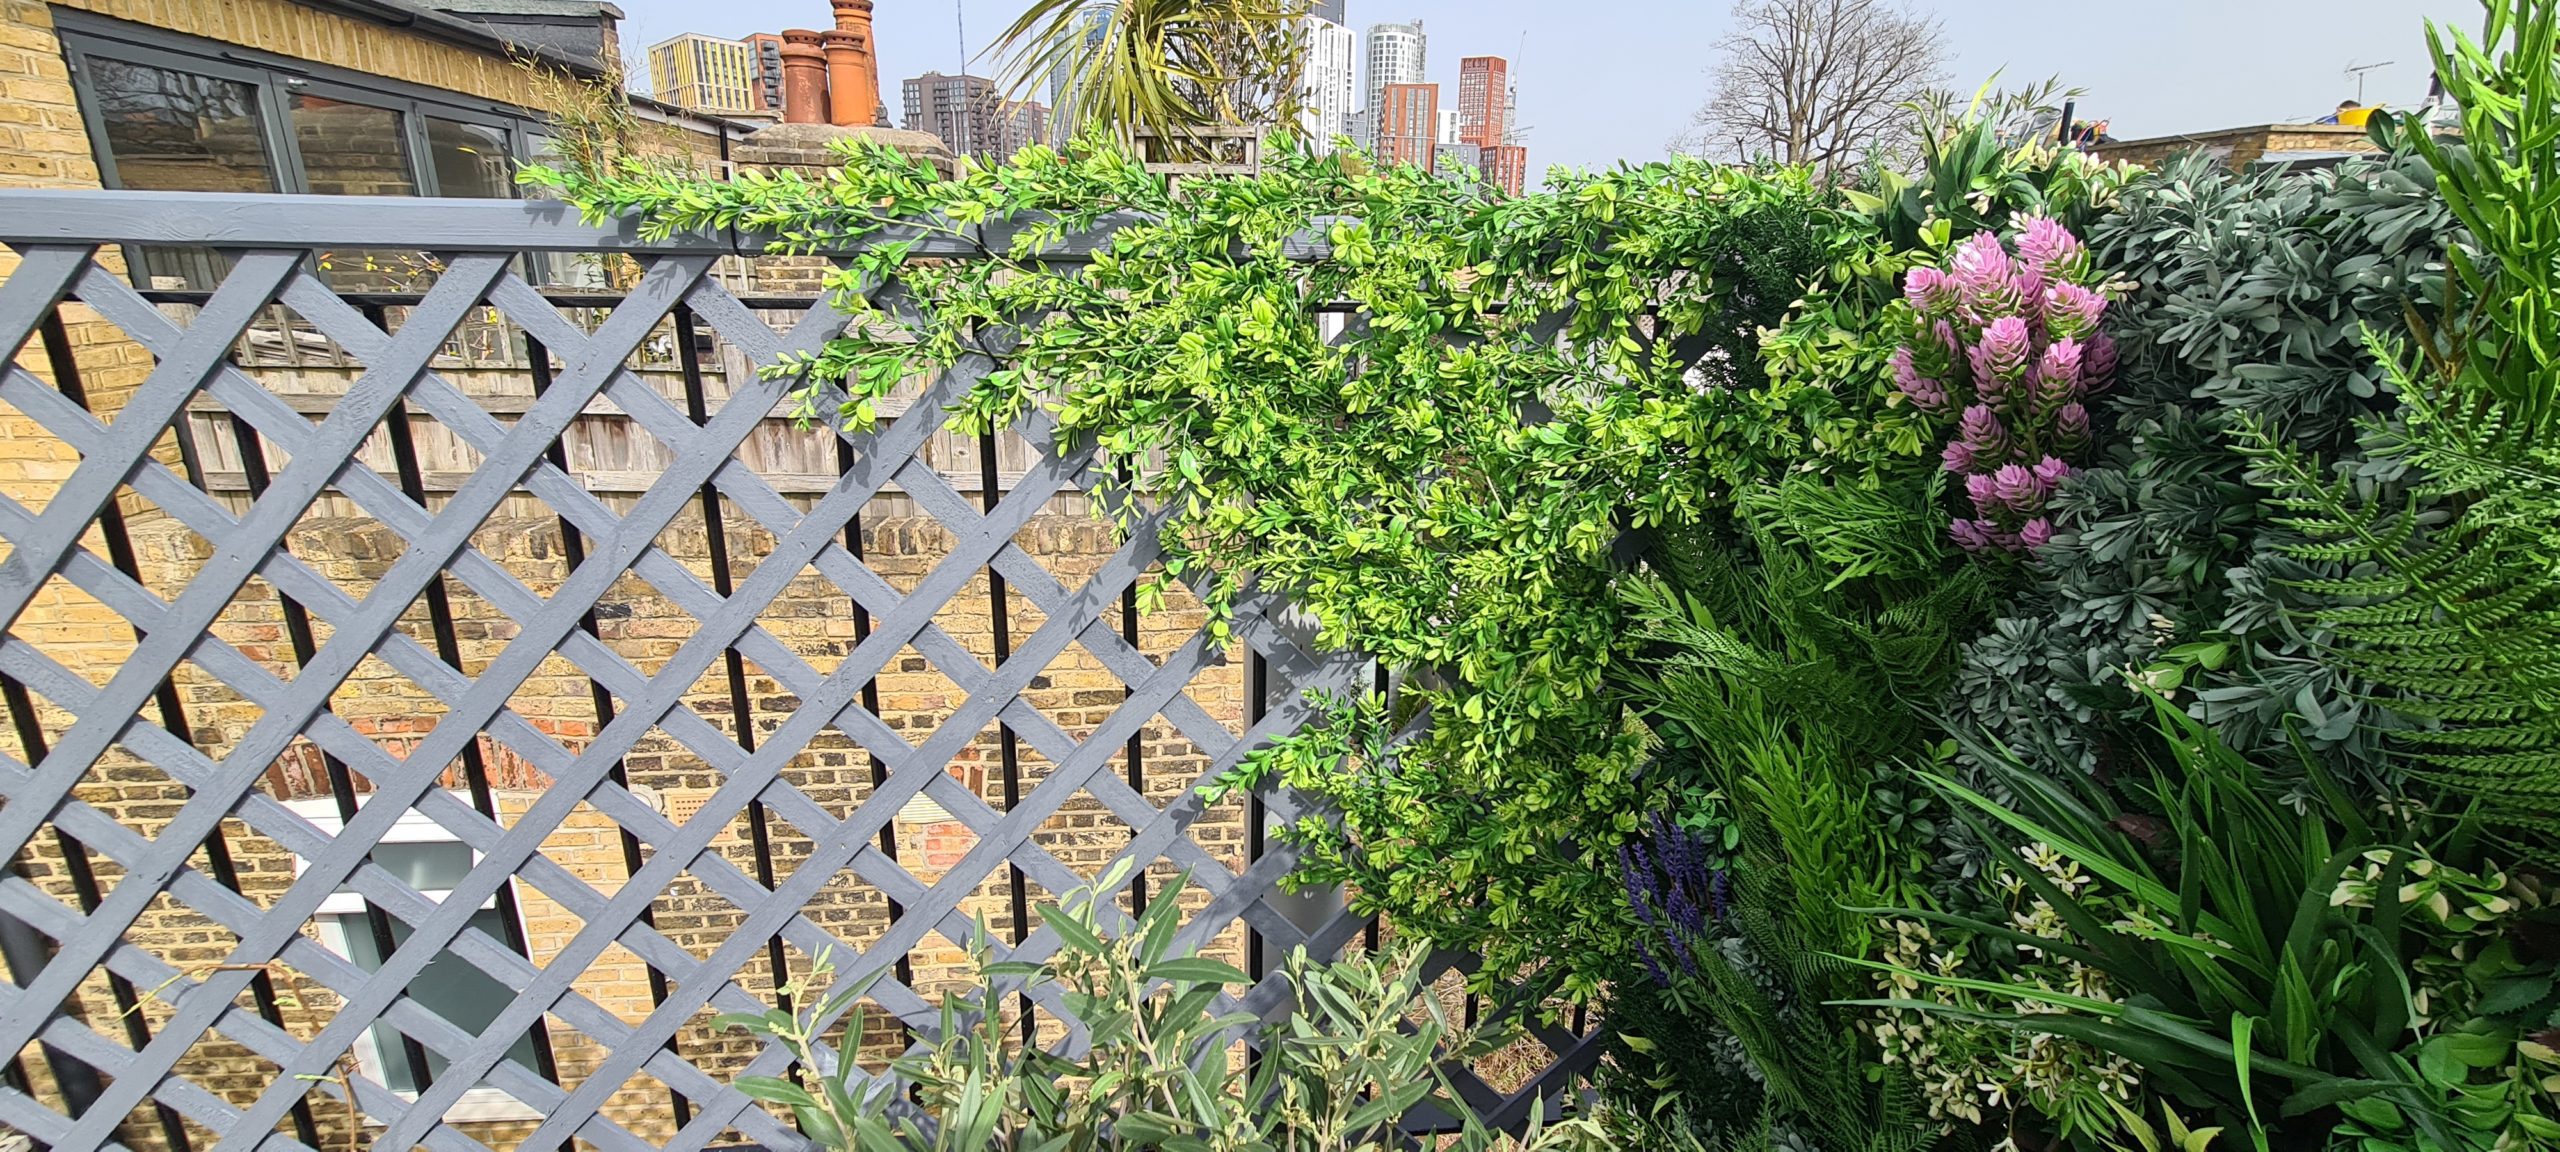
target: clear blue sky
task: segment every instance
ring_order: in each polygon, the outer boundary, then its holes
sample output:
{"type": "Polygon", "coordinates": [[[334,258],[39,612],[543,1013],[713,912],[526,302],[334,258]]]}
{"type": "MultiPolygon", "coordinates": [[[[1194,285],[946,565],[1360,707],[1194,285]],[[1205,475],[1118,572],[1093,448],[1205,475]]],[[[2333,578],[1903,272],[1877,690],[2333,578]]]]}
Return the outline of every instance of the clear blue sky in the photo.
{"type": "MultiPolygon", "coordinates": [[[[2356,93],[2347,66],[2396,61],[2366,76],[2367,103],[2414,103],[2426,89],[2424,20],[2451,21],[2476,34],[2481,10],[2474,0],[1912,0],[1942,18],[1956,53],[1953,84],[1967,93],[1995,73],[2020,81],[2055,75],[2086,90],[2083,116],[2109,120],[2120,138],[2317,117],[2356,93]]],[[[1714,45],[1730,23],[1727,0],[1348,0],[1352,25],[1420,18],[1427,24],[1430,78],[1454,89],[1459,58],[1477,53],[1514,57],[1533,168],[1659,158],[1710,89],[1714,45]]],[[[970,54],[976,54],[1022,10],[1024,0],[876,0],[876,29],[884,64],[884,96],[896,109],[896,80],[930,70],[954,71],[962,63],[962,15],[970,54]]],[[[690,30],[725,36],[831,24],[827,0],[614,0],[626,12],[625,43],[635,59],[644,45],[690,30]]]]}

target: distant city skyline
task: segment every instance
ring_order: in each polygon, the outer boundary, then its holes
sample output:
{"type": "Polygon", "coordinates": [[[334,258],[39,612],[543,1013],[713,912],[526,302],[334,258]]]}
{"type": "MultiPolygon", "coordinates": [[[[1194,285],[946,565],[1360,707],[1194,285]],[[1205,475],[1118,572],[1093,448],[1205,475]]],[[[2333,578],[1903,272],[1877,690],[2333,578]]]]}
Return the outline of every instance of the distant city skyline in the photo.
{"type": "MultiPolygon", "coordinates": [[[[1914,4],[1939,14],[1955,53],[1949,86],[1966,95],[1995,76],[2013,86],[2055,76],[2088,90],[2079,110],[2126,138],[2318,117],[2357,91],[2346,67],[2391,62],[2365,76],[2368,102],[2412,104],[2426,93],[2424,19],[2434,18],[2476,35],[2481,17],[2476,0],[2154,0],[2135,13],[2116,6],[2042,4],[2018,0],[1945,0],[1914,4]]],[[[1506,56],[1521,96],[1515,127],[1530,150],[1531,180],[1551,164],[1585,167],[1659,159],[1712,90],[1715,47],[1730,26],[1729,6],[1719,0],[1608,0],[1572,5],[1526,0],[1346,0],[1343,23],[1364,37],[1370,24],[1422,20],[1430,36],[1428,78],[1454,100],[1460,58],[1482,55],[1506,56]]],[[[1021,12],[1027,0],[946,0],[878,0],[875,18],[883,78],[962,71],[965,27],[969,71],[990,75],[999,62],[978,56],[1021,12]]],[[[636,75],[646,46],[689,31],[726,37],[829,24],[827,0],[616,0],[626,14],[622,42],[636,75]]]]}

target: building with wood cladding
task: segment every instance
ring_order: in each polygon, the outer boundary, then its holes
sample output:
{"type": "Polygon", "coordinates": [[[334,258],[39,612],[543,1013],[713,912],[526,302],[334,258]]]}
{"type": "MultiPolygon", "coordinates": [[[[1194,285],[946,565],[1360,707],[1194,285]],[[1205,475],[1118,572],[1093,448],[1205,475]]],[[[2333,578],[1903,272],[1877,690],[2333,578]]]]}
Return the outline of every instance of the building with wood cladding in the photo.
{"type": "MultiPolygon", "coordinates": [[[[109,188],[374,196],[517,197],[516,171],[556,150],[545,88],[523,60],[596,82],[620,67],[614,5],[589,0],[0,0],[0,187],[109,188]]],[[[788,124],[767,129],[645,98],[633,103],[654,148],[706,170],[822,163],[824,141],[883,122],[868,0],[834,0],[832,29],[784,31],[772,47],[788,124]]],[[[85,306],[65,305],[61,322],[10,354],[19,370],[112,416],[155,367],[151,354],[85,306]]],[[[320,422],[364,371],[362,360],[278,304],[232,350],[232,362],[293,411],[320,422]]],[[[495,313],[462,324],[434,360],[435,372],[500,422],[519,418],[564,359],[495,313]]],[[[211,396],[197,395],[158,461],[236,515],[247,512],[282,459],[211,396]]],[[[292,560],[359,602],[401,556],[404,544],[365,504],[334,487],[303,511],[288,538],[292,560]]],[[[609,509],[624,512],[671,455],[628,413],[599,401],[562,434],[560,465],[609,509]]],[[[124,618],[58,579],[6,630],[9,638],[103,680],[138,642],[124,618]]],[[[370,659],[329,697],[347,731],[405,758],[447,708],[436,694],[370,659]]],[[[715,406],[755,368],[736,347],[668,319],[626,366],[650,390],[715,406]]],[[[628,574],[595,613],[594,636],[644,672],[656,670],[697,626],[680,596],[628,574]]],[[[307,608],[252,578],[211,631],[277,678],[293,679],[317,643],[307,608]]],[[[856,611],[846,591],[812,569],[759,618],[764,631],[813,667],[832,667],[853,645],[856,611]]],[[[379,476],[400,476],[405,442],[426,508],[448,498],[480,463],[472,444],[432,419],[403,410],[362,451],[379,476]]],[[[775,539],[760,522],[714,504],[661,535],[655,547],[709,589],[751,570],[775,539]]],[[[567,579],[575,546],[538,500],[521,498],[485,524],[473,548],[537,592],[567,579]]],[[[910,589],[949,556],[952,538],[894,487],[864,511],[859,546],[891,585],[910,589]]],[[[837,483],[836,440],[773,412],[738,462],[803,509],[837,483]]],[[[413,294],[443,271],[433,253],[345,249],[320,255],[307,271],[338,291],[376,293],[375,322],[396,333],[413,294]]],[[[161,722],[218,760],[260,716],[240,692],[191,662],[173,676],[161,722]]],[[[265,790],[331,833],[371,790],[321,748],[300,742],[264,768],[265,790]]],[[[739,661],[691,686],[686,707],[745,744],[800,707],[777,679],[739,661]]],[[[1012,540],[1012,550],[1072,589],[1107,562],[1116,544],[1080,503],[1062,498],[1012,540]]],[[[174,598],[214,545],[129,490],[120,506],[139,584],[174,598]]],[[[182,322],[232,266],[221,252],[128,246],[101,257],[182,322]]],[[[557,660],[518,690],[509,706],[566,750],[583,749],[611,715],[586,678],[557,660]]],[[[79,797],[147,835],[174,814],[188,791],[156,766],[117,749],[94,770],[79,797]]],[[[40,509],[81,461],[73,448],[10,411],[0,413],[0,498],[40,509]]],[[[721,783],[719,768],[655,732],[625,759],[630,788],[679,823],[721,783]]],[[[1127,695],[1121,679],[1080,651],[1044,669],[1029,698],[1065,732],[1090,733],[1127,695]]],[[[583,927],[565,908],[521,880],[473,922],[539,964],[583,927]]],[[[626,877],[632,843],[601,813],[584,810],[542,843],[543,857],[607,891],[626,877]]],[[[954,490],[975,501],[1005,490],[1028,464],[1028,445],[939,434],[926,453],[954,490]]],[[[877,679],[880,715],[892,730],[930,730],[966,695],[924,658],[910,656],[877,679]]],[[[849,811],[875,786],[870,759],[849,737],[817,741],[786,772],[793,785],[831,811],[849,811]]],[[[114,882],[76,844],[43,840],[12,861],[17,875],[69,909],[83,909],[114,882]]],[[[127,943],[180,968],[223,962],[228,935],[172,902],[137,921],[127,943]]],[[[975,845],[969,829],[924,801],[902,810],[892,835],[901,865],[928,883],[975,845]]],[[[403,834],[376,855],[431,899],[473,851],[432,820],[402,816],[403,834]]],[[[655,929],[690,950],[712,948],[743,920],[735,906],[688,879],[652,899],[655,929]]],[[[1073,868],[1088,868],[1126,842],[1131,829],[1099,803],[1078,800],[1042,824],[1038,844],[1073,868]]],[[[64,1012],[123,1044],[159,1025],[170,1009],[141,990],[94,975],[64,1012]]],[[[211,1036],[188,1051],[175,1073],[238,1106],[268,1089],[273,1070],[245,1049],[211,1036]]],[[[228,820],[223,879],[251,902],[270,904],[299,874],[293,854],[228,820]]],[[[609,258],[526,257],[517,270],[582,325],[599,313],[574,301],[629,283],[609,258]]],[[[1160,806],[1179,798],[1204,764],[1196,749],[1159,720],[1129,743],[1144,795],[1160,806]]],[[[994,660],[989,620],[1007,612],[1027,631],[1040,614],[984,572],[938,623],[980,659],[994,660]]],[[[714,275],[742,299],[804,298],[816,292],[825,261],[727,257],[714,275]]],[[[463,1027],[486,1022],[487,980],[450,957],[434,961],[407,995],[463,1027]]],[[[662,993],[639,958],[617,951],[581,976],[581,992],[631,1021],[647,1016],[662,993]]],[[[541,769],[484,735],[469,753],[504,823],[550,785],[541,769]]],[[[741,871],[769,879],[809,852],[804,831],[741,820],[716,843],[741,871]]],[[[486,665],[513,635],[506,615],[457,584],[450,607],[454,656],[466,674],[486,665]]],[[[502,1090],[475,1087],[447,1116],[489,1147],[508,1148],[538,1118],[502,1090]]],[[[885,896],[851,881],[831,885],[806,913],[849,941],[876,939],[888,922],[885,896]]],[[[576,1082],[602,1053],[574,1030],[537,1027],[509,1057],[546,1079],[576,1082]]],[[[435,1071],[377,1028],[348,1050],[348,1073],[411,1092],[435,1071]]],[[[184,1152],[216,1141],[190,1120],[143,1106],[117,1132],[126,1147],[184,1152]]],[[[363,967],[382,959],[355,906],[325,903],[303,934],[363,967]]],[[[677,1129],[667,1090],[641,1079],[616,1090],[605,1114],[661,1141],[677,1129]]],[[[277,963],[270,1009],[286,1032],[311,1036],[336,1004],[277,963]]],[[[704,1017],[677,1038],[682,1058],[719,1076],[753,1055],[744,1037],[713,1032],[704,1017]]],[[[38,1095],[71,1111],[81,1096],[78,1067],[31,1048],[13,1068],[38,1095]]],[[[37,694],[0,751],[33,764],[69,718],[37,694]]],[[[1159,657],[1192,636],[1201,608],[1178,599],[1136,626],[1138,648],[1159,657]]],[[[1245,852],[1240,800],[1203,815],[1190,834],[1229,864],[1245,852]]],[[[950,774],[992,798],[1001,739],[993,726],[952,759],[950,774]]],[[[1242,731],[1242,672],[1231,667],[1187,690],[1206,712],[1242,731]]],[[[334,1106],[297,1109],[295,1138],[341,1148],[364,1137],[334,1106]]],[[[965,955],[950,944],[915,953],[915,985],[926,992],[956,984],[965,955]]],[[[808,961],[795,955],[739,978],[747,993],[767,1000],[808,961]]],[[[1012,916],[999,875],[977,905],[1000,932],[1012,916]]],[[[414,606],[402,629],[434,643],[424,606],[414,606]]],[[[457,791],[467,780],[461,761],[432,768],[457,791]]],[[[1025,750],[1018,770],[1035,785],[1047,765],[1025,750]]],[[[882,134],[928,155],[931,142],[882,134]]]]}

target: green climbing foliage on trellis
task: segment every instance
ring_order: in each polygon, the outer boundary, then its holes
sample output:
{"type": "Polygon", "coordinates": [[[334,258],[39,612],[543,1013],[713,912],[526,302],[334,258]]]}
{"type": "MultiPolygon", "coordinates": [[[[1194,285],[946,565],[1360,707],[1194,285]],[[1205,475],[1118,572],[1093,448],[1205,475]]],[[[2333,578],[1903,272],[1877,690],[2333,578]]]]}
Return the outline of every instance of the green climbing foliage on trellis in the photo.
{"type": "Polygon", "coordinates": [[[1540,969],[1571,996],[1591,996],[1626,964],[1629,919],[1610,861],[1655,804],[1639,774],[1645,737],[1606,682],[1635,644],[1614,591],[1630,541],[1720,512],[1754,460],[1769,479],[1786,467],[1771,435],[1758,344],[1820,274],[1869,245],[1874,225],[1798,173],[1721,168],[1690,160],[1552,178],[1545,192],[1511,199],[1418,172],[1284,150],[1257,176],[1168,184],[1108,144],[1087,141],[940,178],[916,160],[856,145],[828,176],[756,175],[714,184],[632,168],[603,179],[536,173],[592,219],[636,214],[647,231],[732,227],[773,236],[774,252],[856,252],[827,284],[857,322],[799,369],[850,394],[837,417],[861,426],[899,383],[980,355],[993,367],[957,407],[965,426],[1002,424],[1045,404],[1064,436],[1088,436],[1145,502],[1167,510],[1165,577],[1193,585],[1215,610],[1251,583],[1284,591],[1322,623],[1322,641],[1402,668],[1434,720],[1418,739],[1387,751],[1377,707],[1341,700],[1330,723],[1254,758],[1232,783],[1278,776],[1334,802],[1341,822],[1294,829],[1313,848],[1303,880],[1350,885],[1359,903],[1447,946],[1483,951],[1486,978],[1540,969]],[[969,256],[916,259],[914,237],[929,232],[979,246],[969,256]],[[1111,229],[1088,262],[1045,261],[1068,237],[1111,229]],[[913,310],[873,309],[863,292],[894,278],[913,310]],[[1355,313],[1332,339],[1322,309],[1336,304],[1355,313]]]}

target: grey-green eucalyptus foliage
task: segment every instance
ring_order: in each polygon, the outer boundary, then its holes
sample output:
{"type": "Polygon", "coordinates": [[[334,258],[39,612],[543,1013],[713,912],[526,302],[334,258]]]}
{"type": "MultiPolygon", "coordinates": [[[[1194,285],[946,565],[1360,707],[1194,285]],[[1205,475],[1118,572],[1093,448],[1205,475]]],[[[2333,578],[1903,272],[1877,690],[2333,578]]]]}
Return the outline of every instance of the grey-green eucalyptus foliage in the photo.
{"type": "Polygon", "coordinates": [[[2098,264],[2134,277],[2137,286],[2110,315],[2124,367],[2100,410],[2103,459],[2066,487],[2059,503],[2062,533],[2041,555],[2035,583],[1968,649],[1949,711],[1959,727],[1980,728],[2026,762],[2098,772],[2150,727],[2136,677],[2170,698],[2244,754],[2289,751],[2288,729],[2347,778],[2396,789],[2379,736],[2387,722],[2304,628],[2292,582],[2323,575],[2278,550],[2289,541],[2230,433],[2244,420],[2261,421],[2285,441],[2386,492],[2402,483],[2399,466],[2366,458],[2355,422],[2397,407],[2364,342],[2366,326],[2405,332],[2411,309],[2429,315],[2443,301],[2443,251],[2459,237],[2426,165],[2412,156],[2379,157],[2321,171],[2261,170],[2238,175],[2204,156],[2184,158],[2135,183],[2089,233],[2098,264]]]}

